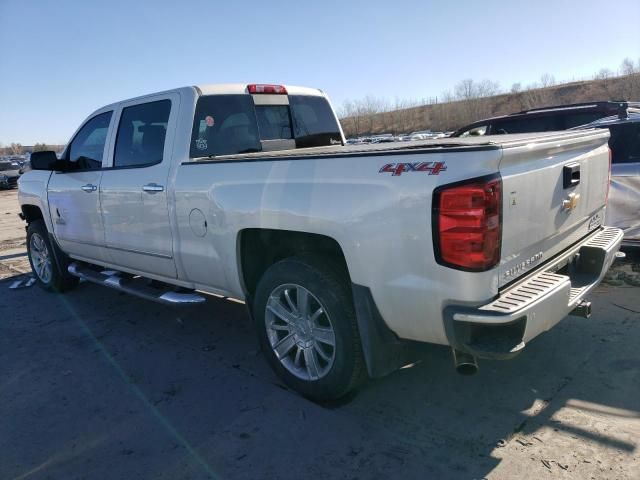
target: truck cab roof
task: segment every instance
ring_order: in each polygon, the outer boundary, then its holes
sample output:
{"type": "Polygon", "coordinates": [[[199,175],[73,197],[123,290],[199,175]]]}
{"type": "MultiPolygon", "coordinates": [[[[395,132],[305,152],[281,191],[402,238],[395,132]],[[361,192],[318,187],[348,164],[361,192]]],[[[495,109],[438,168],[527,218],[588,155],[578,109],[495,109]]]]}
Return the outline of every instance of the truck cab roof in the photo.
{"type": "Polygon", "coordinates": [[[205,95],[222,95],[245,94],[250,94],[248,87],[251,85],[265,85],[283,87],[287,95],[325,96],[324,92],[320,89],[308,87],[279,84],[236,83],[220,83],[218,84],[202,84],[190,86],[179,87],[167,90],[150,93],[118,101],[104,106],[92,113],[92,115],[108,109],[112,109],[120,104],[142,100],[151,97],[173,93],[186,93],[193,94],[194,91],[198,96],[205,95]]]}

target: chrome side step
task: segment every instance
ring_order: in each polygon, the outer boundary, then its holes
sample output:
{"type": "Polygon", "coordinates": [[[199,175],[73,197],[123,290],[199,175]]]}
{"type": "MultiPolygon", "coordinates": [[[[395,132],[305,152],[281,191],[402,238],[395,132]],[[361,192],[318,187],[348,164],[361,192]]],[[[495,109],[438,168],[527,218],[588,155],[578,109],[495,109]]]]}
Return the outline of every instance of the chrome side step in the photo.
{"type": "Polygon", "coordinates": [[[111,288],[146,299],[167,305],[190,305],[202,303],[206,300],[204,296],[191,292],[177,292],[169,289],[169,285],[164,289],[154,287],[147,284],[146,280],[141,277],[135,278],[126,278],[120,277],[118,272],[107,270],[101,272],[74,262],[67,267],[70,274],[84,280],[111,288]]]}

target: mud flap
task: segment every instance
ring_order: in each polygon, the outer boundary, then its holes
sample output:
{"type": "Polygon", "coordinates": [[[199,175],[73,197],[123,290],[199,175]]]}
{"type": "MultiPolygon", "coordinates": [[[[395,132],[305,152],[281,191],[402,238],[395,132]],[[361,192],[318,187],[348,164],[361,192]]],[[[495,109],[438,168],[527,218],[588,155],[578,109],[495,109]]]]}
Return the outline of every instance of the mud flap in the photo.
{"type": "Polygon", "coordinates": [[[400,339],[385,323],[376,306],[369,288],[364,286],[352,283],[352,291],[359,332],[368,373],[371,378],[379,378],[391,373],[414,360],[416,355],[413,349],[415,342],[400,339]]]}

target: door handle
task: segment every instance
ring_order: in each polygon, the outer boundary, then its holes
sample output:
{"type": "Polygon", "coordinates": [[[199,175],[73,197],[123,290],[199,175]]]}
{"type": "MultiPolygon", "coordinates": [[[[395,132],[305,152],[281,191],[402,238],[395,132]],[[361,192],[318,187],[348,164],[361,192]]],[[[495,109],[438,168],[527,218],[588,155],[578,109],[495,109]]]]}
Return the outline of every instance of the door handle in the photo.
{"type": "Polygon", "coordinates": [[[143,191],[150,193],[155,193],[162,192],[164,191],[164,187],[155,183],[149,183],[151,184],[147,184],[142,187],[143,191]]]}
{"type": "Polygon", "coordinates": [[[92,184],[86,184],[81,187],[82,190],[88,193],[94,192],[97,190],[97,186],[92,184]]]}
{"type": "Polygon", "coordinates": [[[565,189],[576,186],[580,183],[580,163],[572,163],[564,166],[563,169],[563,188],[565,189]]]}

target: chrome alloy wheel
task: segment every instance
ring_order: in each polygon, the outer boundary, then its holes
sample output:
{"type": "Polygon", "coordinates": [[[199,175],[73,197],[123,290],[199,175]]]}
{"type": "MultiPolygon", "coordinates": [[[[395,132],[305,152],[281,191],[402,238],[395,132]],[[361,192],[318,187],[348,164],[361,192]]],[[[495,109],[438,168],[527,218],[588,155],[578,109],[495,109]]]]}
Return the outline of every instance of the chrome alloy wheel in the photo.
{"type": "Polygon", "coordinates": [[[52,278],[52,265],[51,256],[47,245],[41,235],[37,233],[33,233],[30,239],[29,252],[34,270],[38,277],[44,284],[48,284],[52,278]]]}
{"type": "Polygon", "coordinates": [[[318,299],[308,289],[296,284],[285,284],[277,287],[272,291],[267,301],[265,315],[266,330],[271,347],[276,356],[284,367],[291,373],[302,380],[311,381],[319,380],[328,374],[335,362],[335,335],[332,322],[325,309],[318,299]]]}

